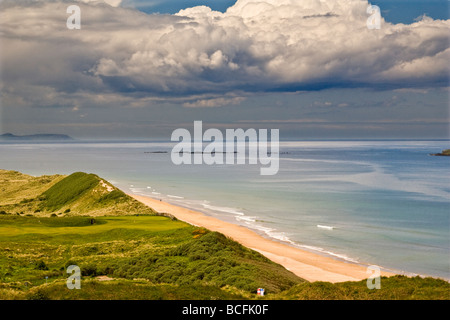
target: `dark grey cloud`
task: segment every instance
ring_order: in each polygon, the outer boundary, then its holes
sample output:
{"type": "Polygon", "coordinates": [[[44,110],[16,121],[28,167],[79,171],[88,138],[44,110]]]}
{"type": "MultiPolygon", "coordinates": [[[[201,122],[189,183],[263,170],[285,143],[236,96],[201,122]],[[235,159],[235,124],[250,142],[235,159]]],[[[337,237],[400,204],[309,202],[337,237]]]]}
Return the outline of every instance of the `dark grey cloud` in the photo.
{"type": "MultiPolygon", "coordinates": [[[[438,86],[448,86],[450,52],[448,40],[449,21],[435,20],[427,18],[410,25],[383,23],[380,30],[369,30],[366,26],[368,1],[342,1],[240,0],[224,13],[212,11],[207,7],[197,7],[181,10],[177,15],[164,15],[148,14],[131,9],[110,6],[99,1],[76,2],[81,7],[82,30],[67,30],[66,25],[68,1],[11,1],[1,3],[2,81],[1,85],[3,106],[65,106],[75,109],[86,103],[94,106],[111,103],[147,105],[154,101],[170,101],[183,104],[187,107],[204,107],[233,105],[258,92],[288,92],[318,90],[326,88],[376,87],[383,89],[438,86]]],[[[110,0],[117,6],[121,1],[110,0]]]]}

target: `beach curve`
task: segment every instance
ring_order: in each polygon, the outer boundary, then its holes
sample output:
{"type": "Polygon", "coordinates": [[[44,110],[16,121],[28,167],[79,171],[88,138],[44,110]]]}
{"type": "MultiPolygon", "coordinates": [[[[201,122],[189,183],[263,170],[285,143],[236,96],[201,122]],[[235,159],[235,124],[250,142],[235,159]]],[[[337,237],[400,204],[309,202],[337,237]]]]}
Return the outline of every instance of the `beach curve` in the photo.
{"type": "MultiPolygon", "coordinates": [[[[219,232],[227,236],[241,244],[260,253],[269,259],[283,266],[288,270],[300,277],[310,282],[321,281],[335,283],[349,281],[358,281],[366,279],[371,275],[367,273],[367,266],[357,264],[338,260],[297,248],[287,244],[268,239],[245,227],[227,222],[218,219],[204,214],[200,212],[174,205],[151,197],[132,194],[128,194],[132,197],[156,211],[160,213],[168,213],[180,220],[195,226],[203,227],[210,230],[219,232]]],[[[381,276],[390,276],[394,274],[392,273],[381,271],[381,276]]]]}

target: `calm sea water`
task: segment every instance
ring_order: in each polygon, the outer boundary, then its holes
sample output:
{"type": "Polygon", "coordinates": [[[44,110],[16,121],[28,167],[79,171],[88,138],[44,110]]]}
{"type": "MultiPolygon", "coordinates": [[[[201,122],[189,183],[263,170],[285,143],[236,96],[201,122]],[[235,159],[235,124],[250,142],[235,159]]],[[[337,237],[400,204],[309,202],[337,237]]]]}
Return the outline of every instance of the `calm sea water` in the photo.
{"type": "Polygon", "coordinates": [[[0,168],[20,171],[31,175],[54,174],[69,174],[76,171],[93,172],[110,181],[126,192],[155,197],[179,205],[199,210],[224,220],[247,226],[268,237],[339,259],[365,264],[374,264],[399,272],[437,276],[450,280],[450,158],[428,156],[449,147],[450,141],[299,141],[280,143],[280,170],[275,176],[260,176],[260,165],[173,165],[170,158],[172,143],[156,142],[112,142],[104,143],[96,142],[0,144],[0,168]],[[169,153],[152,153],[157,151],[166,151],[169,153]]]}

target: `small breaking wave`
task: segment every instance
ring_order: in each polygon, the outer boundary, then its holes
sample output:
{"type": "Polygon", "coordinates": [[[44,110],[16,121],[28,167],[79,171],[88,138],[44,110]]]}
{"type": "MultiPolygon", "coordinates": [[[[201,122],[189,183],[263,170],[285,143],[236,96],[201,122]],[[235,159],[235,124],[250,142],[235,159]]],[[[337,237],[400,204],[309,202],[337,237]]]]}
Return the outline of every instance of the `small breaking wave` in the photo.
{"type": "Polygon", "coordinates": [[[184,197],[173,195],[169,195],[168,193],[167,197],[178,199],[184,199],[184,197]]]}
{"type": "Polygon", "coordinates": [[[239,210],[235,208],[223,207],[214,206],[207,204],[203,203],[202,206],[205,208],[210,210],[224,212],[242,216],[245,214],[242,212],[236,210],[239,210]]]}
{"type": "Polygon", "coordinates": [[[312,251],[320,252],[321,253],[335,257],[340,259],[343,260],[354,263],[358,263],[360,262],[355,259],[351,258],[343,254],[338,254],[324,249],[320,247],[306,245],[302,245],[298,244],[296,246],[312,251]]]}

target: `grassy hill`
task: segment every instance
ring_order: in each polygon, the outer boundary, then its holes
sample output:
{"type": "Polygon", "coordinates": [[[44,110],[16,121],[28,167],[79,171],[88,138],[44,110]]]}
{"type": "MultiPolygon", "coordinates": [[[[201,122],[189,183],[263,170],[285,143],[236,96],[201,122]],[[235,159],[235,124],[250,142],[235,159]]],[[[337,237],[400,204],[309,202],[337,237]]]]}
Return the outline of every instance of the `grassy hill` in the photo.
{"type": "Polygon", "coordinates": [[[0,170],[0,299],[209,299],[431,299],[449,299],[450,284],[442,280],[400,277],[382,278],[381,290],[368,290],[365,281],[334,284],[321,282],[309,283],[261,255],[220,234],[160,215],[127,195],[96,175],[78,172],[67,176],[61,175],[34,177],[11,171],[0,170]],[[82,280],[82,290],[70,290],[66,287],[67,267],[74,264],[81,268],[82,280]],[[266,288],[267,295],[263,298],[256,296],[256,288],[266,288]]]}
{"type": "Polygon", "coordinates": [[[156,214],[151,209],[125,194],[120,190],[96,175],[79,172],[66,176],[57,175],[51,176],[34,177],[13,171],[0,170],[1,195],[0,200],[0,212],[9,213],[30,214],[38,216],[61,215],[85,215],[94,216],[140,214],[156,214]]]}

